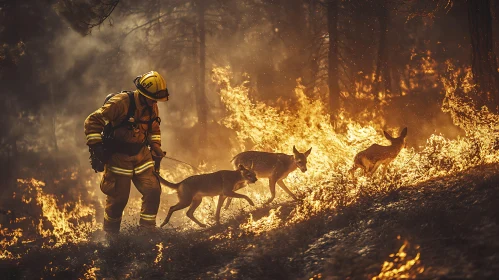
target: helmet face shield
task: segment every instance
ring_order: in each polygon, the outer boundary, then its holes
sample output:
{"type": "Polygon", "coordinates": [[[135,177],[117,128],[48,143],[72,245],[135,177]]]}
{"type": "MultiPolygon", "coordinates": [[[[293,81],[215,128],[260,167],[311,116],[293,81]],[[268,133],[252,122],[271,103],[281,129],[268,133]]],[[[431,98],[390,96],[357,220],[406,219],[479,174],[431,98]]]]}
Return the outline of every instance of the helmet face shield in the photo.
{"type": "Polygon", "coordinates": [[[134,83],[139,93],[149,99],[157,101],[168,101],[169,94],[166,86],[166,82],[162,76],[158,72],[154,71],[151,71],[147,73],[137,77],[134,79],[134,83]]]}
{"type": "Polygon", "coordinates": [[[169,95],[168,89],[163,90],[159,91],[158,91],[155,96],[155,100],[156,99],[159,101],[163,100],[168,101],[169,95]]]}

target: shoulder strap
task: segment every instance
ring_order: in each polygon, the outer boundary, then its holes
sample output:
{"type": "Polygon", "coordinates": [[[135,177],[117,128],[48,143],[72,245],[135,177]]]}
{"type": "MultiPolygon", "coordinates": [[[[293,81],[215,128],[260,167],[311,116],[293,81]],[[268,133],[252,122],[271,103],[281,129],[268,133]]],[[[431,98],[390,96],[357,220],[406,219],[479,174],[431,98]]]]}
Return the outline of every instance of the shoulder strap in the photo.
{"type": "Polygon", "coordinates": [[[120,93],[126,93],[129,99],[129,105],[126,117],[123,120],[120,124],[118,124],[112,128],[115,129],[126,125],[129,123],[129,119],[133,117],[134,117],[136,109],[136,105],[133,91],[123,91],[120,93]]]}
{"type": "MultiPolygon", "coordinates": [[[[134,116],[136,108],[135,100],[133,91],[123,91],[119,93],[128,93],[127,94],[130,101],[130,102],[128,110],[126,117],[126,121],[128,121],[129,118],[134,116]]],[[[112,93],[107,95],[103,104],[107,103],[111,98],[118,94],[118,93],[112,93]]]]}
{"type": "Polygon", "coordinates": [[[128,109],[127,115],[125,119],[124,118],[124,122],[128,122],[128,120],[132,117],[134,117],[136,109],[136,105],[133,91],[128,91],[126,92],[129,98],[130,103],[128,109]]]}
{"type": "Polygon", "coordinates": [[[112,94],[108,94],[105,99],[103,105],[108,102],[111,98],[118,94],[119,93],[110,93],[112,94]]]}

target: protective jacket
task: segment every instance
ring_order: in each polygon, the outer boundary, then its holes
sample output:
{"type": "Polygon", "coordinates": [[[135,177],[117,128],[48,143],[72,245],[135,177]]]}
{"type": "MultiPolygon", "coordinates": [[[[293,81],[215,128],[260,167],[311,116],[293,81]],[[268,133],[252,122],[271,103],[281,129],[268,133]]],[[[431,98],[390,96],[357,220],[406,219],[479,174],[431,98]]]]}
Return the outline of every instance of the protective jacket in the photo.
{"type": "Polygon", "coordinates": [[[120,125],[127,116],[130,101],[127,93],[118,93],[110,99],[101,107],[87,117],[84,126],[84,130],[87,140],[87,145],[92,145],[103,141],[101,133],[108,122],[117,128],[113,130],[114,138],[113,146],[115,146],[112,156],[106,164],[100,187],[103,193],[107,194],[104,221],[104,230],[110,232],[119,231],[123,211],[128,201],[131,180],[143,196],[140,220],[140,224],[146,226],[155,226],[161,191],[160,185],[153,172],[154,161],[147,145],[156,146],[161,146],[161,135],[159,123],[157,103],[150,106],[142,103],[137,92],[133,94],[136,106],[135,114],[129,121],[129,125],[120,125]]]}
{"type": "MultiPolygon", "coordinates": [[[[153,104],[151,110],[139,100],[139,94],[134,91],[135,105],[136,103],[135,121],[141,121],[141,123],[137,123],[137,127],[131,130],[125,125],[114,130],[114,138],[119,141],[137,144],[143,143],[147,140],[151,143],[155,143],[161,146],[161,133],[158,119],[158,109],[157,104],[153,104]]],[[[121,124],[126,117],[130,103],[129,99],[126,93],[121,93],[114,96],[109,100],[100,108],[93,113],[89,115],[85,121],[85,132],[87,140],[87,145],[95,144],[102,141],[101,133],[106,123],[111,122],[114,127],[121,124]]]]}

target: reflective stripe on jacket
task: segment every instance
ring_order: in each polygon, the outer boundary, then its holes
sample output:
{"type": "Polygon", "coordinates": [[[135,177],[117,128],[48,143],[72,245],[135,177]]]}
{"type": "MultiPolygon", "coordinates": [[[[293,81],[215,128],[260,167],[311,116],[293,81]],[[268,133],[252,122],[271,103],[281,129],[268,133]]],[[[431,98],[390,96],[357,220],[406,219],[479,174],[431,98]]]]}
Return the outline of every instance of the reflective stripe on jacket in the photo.
{"type": "Polygon", "coordinates": [[[154,167],[154,162],[152,158],[151,153],[145,145],[136,155],[132,156],[120,153],[116,153],[112,155],[109,161],[106,165],[106,171],[111,172],[118,175],[130,177],[144,173],[147,170],[154,167]]]}

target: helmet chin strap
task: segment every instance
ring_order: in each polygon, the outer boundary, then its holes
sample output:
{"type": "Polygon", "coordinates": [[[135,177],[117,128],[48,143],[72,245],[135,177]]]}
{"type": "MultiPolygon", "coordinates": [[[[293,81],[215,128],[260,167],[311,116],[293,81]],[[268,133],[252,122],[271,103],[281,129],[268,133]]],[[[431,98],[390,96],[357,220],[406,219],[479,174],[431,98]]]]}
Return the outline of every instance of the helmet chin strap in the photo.
{"type": "Polygon", "coordinates": [[[139,99],[142,105],[144,105],[150,107],[152,107],[152,105],[150,106],[149,105],[147,101],[147,98],[141,94],[139,92],[139,99]]]}

